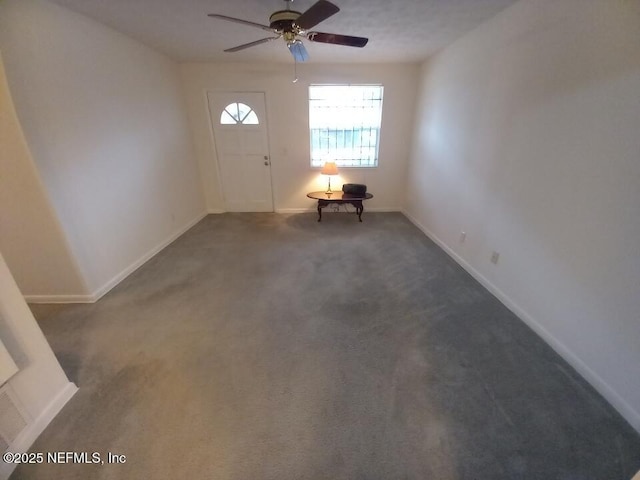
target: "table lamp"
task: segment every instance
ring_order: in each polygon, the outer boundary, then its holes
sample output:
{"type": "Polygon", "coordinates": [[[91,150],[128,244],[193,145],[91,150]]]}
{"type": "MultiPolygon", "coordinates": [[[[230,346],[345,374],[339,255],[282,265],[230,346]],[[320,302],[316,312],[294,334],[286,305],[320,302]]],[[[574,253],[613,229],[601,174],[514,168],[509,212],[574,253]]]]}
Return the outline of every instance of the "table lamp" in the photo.
{"type": "Polygon", "coordinates": [[[338,171],[336,163],[332,161],[326,161],[323,166],[320,173],[328,176],[328,188],[326,192],[328,194],[332,194],[330,180],[331,176],[338,175],[338,171]]]}

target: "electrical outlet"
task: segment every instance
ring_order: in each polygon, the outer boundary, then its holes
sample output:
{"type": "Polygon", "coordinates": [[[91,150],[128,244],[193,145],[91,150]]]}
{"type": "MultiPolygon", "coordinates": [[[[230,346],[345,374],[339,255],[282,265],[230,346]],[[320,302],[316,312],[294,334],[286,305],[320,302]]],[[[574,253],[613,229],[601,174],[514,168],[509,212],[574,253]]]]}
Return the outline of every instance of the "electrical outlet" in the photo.
{"type": "Polygon", "coordinates": [[[460,243],[464,243],[466,239],[466,233],[465,231],[461,231],[460,235],[459,240],[460,243]]]}
{"type": "Polygon", "coordinates": [[[500,254],[498,252],[494,251],[493,252],[490,259],[493,264],[497,264],[499,259],[500,254]]]}

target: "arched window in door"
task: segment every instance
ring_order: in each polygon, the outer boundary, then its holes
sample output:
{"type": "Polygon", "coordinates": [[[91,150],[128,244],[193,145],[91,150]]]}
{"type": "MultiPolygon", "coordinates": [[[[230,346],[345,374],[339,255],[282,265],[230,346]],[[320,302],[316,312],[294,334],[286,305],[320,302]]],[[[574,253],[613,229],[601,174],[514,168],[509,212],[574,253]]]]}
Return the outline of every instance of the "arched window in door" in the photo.
{"type": "Polygon", "coordinates": [[[220,123],[224,125],[242,124],[245,125],[255,125],[259,124],[259,120],[255,112],[247,104],[236,102],[226,106],[223,111],[220,118],[220,123]]]}

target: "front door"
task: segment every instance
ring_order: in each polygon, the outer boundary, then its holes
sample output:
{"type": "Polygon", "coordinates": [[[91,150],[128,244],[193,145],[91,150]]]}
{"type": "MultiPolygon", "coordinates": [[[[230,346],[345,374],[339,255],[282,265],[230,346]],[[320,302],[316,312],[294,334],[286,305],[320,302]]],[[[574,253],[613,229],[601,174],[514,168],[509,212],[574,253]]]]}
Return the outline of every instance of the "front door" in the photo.
{"type": "Polygon", "coordinates": [[[269,212],[273,211],[270,157],[268,146],[265,99],[264,92],[209,92],[208,99],[222,188],[227,212],[269,212]]]}

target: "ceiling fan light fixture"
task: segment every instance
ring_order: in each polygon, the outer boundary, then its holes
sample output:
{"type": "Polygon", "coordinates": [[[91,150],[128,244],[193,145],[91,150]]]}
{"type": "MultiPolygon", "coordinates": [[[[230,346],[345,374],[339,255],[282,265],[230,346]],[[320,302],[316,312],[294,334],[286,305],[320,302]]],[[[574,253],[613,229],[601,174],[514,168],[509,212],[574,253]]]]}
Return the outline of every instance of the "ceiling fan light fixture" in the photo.
{"type": "Polygon", "coordinates": [[[291,53],[294,58],[295,62],[303,62],[307,61],[309,57],[305,47],[301,40],[294,40],[296,41],[286,43],[291,53]]]}

